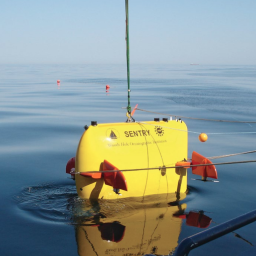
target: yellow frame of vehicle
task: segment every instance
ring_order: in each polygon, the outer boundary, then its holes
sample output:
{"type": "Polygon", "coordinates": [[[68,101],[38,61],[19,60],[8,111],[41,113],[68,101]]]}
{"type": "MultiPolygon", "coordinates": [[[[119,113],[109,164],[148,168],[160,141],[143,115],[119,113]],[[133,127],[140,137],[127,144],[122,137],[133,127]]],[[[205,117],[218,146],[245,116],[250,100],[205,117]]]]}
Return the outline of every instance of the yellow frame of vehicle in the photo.
{"type": "Polygon", "coordinates": [[[75,167],[75,177],[78,196],[85,199],[112,199],[132,197],[142,197],[156,194],[185,193],[187,189],[187,171],[183,168],[164,168],[172,165],[187,158],[188,140],[186,124],[180,120],[166,120],[164,121],[156,121],[121,123],[111,123],[91,125],[83,134],[81,138],[77,149],[75,167]],[[132,171],[123,171],[126,180],[128,191],[121,190],[117,193],[112,187],[105,184],[103,178],[97,179],[80,175],[82,173],[93,171],[103,171],[103,163],[105,159],[120,170],[134,170],[132,171]]]}

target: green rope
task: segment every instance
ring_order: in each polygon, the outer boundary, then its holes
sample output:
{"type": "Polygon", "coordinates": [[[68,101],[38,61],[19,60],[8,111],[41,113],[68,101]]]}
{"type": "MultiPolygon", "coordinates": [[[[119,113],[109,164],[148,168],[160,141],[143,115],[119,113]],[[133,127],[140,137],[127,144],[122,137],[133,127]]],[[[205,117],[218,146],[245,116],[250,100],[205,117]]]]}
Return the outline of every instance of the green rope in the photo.
{"type": "Polygon", "coordinates": [[[129,17],[128,8],[128,0],[125,0],[126,17],[126,49],[127,65],[127,75],[128,91],[128,102],[127,111],[130,115],[131,114],[130,97],[130,68],[129,51],[129,26],[128,15],[129,17]]]}

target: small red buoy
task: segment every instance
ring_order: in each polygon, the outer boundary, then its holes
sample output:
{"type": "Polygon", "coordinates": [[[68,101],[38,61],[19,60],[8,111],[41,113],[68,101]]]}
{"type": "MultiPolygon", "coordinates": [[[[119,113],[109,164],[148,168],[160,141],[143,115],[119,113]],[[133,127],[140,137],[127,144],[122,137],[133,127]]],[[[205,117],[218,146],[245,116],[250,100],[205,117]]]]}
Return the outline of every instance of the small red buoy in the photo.
{"type": "Polygon", "coordinates": [[[60,80],[57,80],[57,84],[60,84],[60,80]]]}
{"type": "Polygon", "coordinates": [[[109,85],[106,85],[106,90],[107,90],[111,87],[109,85]]]}
{"type": "Polygon", "coordinates": [[[201,133],[198,138],[200,138],[198,139],[202,142],[206,142],[208,138],[207,134],[203,133],[201,133]]]}

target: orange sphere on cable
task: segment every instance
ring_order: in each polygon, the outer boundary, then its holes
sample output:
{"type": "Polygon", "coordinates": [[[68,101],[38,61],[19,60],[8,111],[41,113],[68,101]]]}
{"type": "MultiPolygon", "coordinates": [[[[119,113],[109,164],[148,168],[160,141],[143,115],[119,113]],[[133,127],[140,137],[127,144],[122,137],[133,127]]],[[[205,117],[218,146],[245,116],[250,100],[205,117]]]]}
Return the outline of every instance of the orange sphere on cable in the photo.
{"type": "Polygon", "coordinates": [[[207,134],[203,133],[201,133],[198,138],[200,138],[198,139],[202,142],[206,142],[208,138],[207,134]]]}

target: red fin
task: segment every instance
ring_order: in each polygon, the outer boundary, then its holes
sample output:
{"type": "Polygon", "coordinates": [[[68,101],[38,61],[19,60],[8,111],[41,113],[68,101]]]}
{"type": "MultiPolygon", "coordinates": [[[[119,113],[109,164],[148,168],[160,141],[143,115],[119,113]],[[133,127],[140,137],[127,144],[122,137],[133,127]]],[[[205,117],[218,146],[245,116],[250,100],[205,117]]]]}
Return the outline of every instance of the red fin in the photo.
{"type": "Polygon", "coordinates": [[[121,189],[126,191],[128,190],[126,181],[125,177],[122,172],[118,171],[118,168],[113,165],[106,160],[104,160],[103,165],[103,171],[108,171],[115,170],[118,172],[105,172],[104,174],[104,178],[105,184],[111,186],[116,189],[121,189]]]}
{"type": "Polygon", "coordinates": [[[66,173],[69,173],[69,175],[71,171],[74,167],[75,169],[75,157],[72,158],[68,160],[70,161],[67,162],[66,169],[66,173]]]}
{"type": "MultiPolygon", "coordinates": [[[[105,184],[110,186],[114,187],[115,183],[116,176],[116,172],[107,172],[105,173],[104,174],[104,178],[105,184]]],[[[118,170],[115,166],[108,162],[109,161],[104,160],[103,165],[103,171],[116,170],[118,170]]]]}
{"type": "Polygon", "coordinates": [[[125,177],[123,173],[119,171],[120,172],[116,172],[116,180],[114,188],[119,189],[125,190],[126,191],[128,190],[126,181],[125,177]]]}
{"type": "Polygon", "coordinates": [[[75,180],[75,176],[74,172],[75,168],[75,157],[72,158],[68,160],[70,161],[67,162],[66,169],[66,173],[67,173],[71,174],[71,178],[74,180],[75,180]]]}
{"type": "MultiPolygon", "coordinates": [[[[72,175],[73,176],[75,175],[70,173],[72,170],[73,169],[75,168],[75,157],[74,157],[72,158],[68,161],[68,162],[66,166],[66,173],[68,173],[72,175]]],[[[86,177],[90,177],[94,179],[100,179],[102,177],[102,173],[100,172],[98,173],[81,173],[79,174],[86,177]]]]}
{"type": "MultiPolygon", "coordinates": [[[[199,175],[205,178],[209,177],[212,178],[217,179],[217,173],[216,169],[214,165],[208,165],[204,166],[192,166],[192,173],[198,175],[199,175]]],[[[210,164],[212,164],[212,162],[208,159],[198,153],[194,151],[193,150],[192,157],[192,165],[210,164]]]]}
{"type": "MultiPolygon", "coordinates": [[[[205,157],[204,157],[198,153],[194,151],[192,153],[192,165],[194,165],[203,164],[204,162],[205,157]]],[[[205,166],[194,166],[196,167],[192,167],[192,173],[198,175],[205,177],[205,166]]]]}
{"type": "Polygon", "coordinates": [[[187,216],[186,223],[188,226],[192,226],[200,228],[207,228],[210,224],[212,219],[200,212],[192,212],[191,210],[187,216]]]}
{"type": "MultiPolygon", "coordinates": [[[[217,175],[217,171],[215,166],[213,165],[208,165],[210,166],[206,166],[206,171],[207,177],[214,178],[212,179],[216,179],[218,178],[217,175]]],[[[212,163],[209,159],[205,158],[205,164],[212,164],[212,163]]]]}

